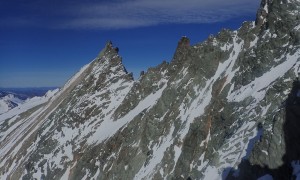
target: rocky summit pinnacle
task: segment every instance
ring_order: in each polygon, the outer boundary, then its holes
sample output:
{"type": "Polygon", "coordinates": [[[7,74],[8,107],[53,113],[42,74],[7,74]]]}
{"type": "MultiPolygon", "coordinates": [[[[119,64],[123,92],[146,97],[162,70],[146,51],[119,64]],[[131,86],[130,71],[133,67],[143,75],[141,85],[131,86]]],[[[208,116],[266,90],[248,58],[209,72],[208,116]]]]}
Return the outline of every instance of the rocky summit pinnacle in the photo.
{"type": "Polygon", "coordinates": [[[105,46],[103,50],[102,49],[98,56],[99,58],[103,56],[105,52],[106,53],[113,53],[118,54],[119,50],[119,49],[118,47],[114,47],[112,41],[108,41],[105,46]]]}
{"type": "Polygon", "coordinates": [[[171,61],[162,63],[143,72],[138,80],[134,80],[124,67],[117,48],[109,42],[95,59],[85,66],[66,83],[60,90],[36,101],[29,101],[19,108],[15,108],[0,115],[0,179],[130,179],[185,179],[291,179],[300,178],[299,114],[300,110],[300,86],[298,74],[300,63],[300,0],[263,0],[257,14],[256,22],[244,22],[237,31],[223,30],[218,34],[210,36],[206,41],[191,46],[188,37],[182,37],[171,61]]]}
{"type": "Polygon", "coordinates": [[[190,46],[190,39],[185,36],[183,36],[178,43],[175,54],[174,55],[173,60],[175,60],[175,61],[177,60],[179,61],[186,58],[184,58],[186,53],[187,54],[188,54],[188,50],[190,46]]]}

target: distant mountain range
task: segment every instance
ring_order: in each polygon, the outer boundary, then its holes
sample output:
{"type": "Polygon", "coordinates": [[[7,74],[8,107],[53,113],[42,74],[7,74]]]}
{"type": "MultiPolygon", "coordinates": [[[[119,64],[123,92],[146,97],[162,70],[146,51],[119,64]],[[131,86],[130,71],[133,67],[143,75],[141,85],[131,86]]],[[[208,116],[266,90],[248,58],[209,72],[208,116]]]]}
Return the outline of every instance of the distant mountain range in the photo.
{"type": "Polygon", "coordinates": [[[36,96],[41,96],[45,95],[46,92],[50,90],[53,90],[59,87],[34,87],[30,88],[30,87],[28,88],[0,88],[0,98],[9,94],[13,94],[17,96],[19,97],[17,98],[24,100],[28,98],[30,98],[36,96]]]}
{"type": "Polygon", "coordinates": [[[47,91],[52,90],[57,88],[53,87],[42,87],[40,88],[0,88],[0,114],[4,113],[22,104],[28,99],[32,98],[36,96],[44,96],[47,91]]]}

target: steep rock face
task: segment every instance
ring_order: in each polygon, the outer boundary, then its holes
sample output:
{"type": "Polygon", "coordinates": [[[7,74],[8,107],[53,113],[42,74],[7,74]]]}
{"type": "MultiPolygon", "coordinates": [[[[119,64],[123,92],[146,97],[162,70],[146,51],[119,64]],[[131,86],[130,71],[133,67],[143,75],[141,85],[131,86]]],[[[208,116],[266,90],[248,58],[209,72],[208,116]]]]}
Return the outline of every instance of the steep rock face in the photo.
{"type": "Polygon", "coordinates": [[[294,81],[292,89],[287,99],[277,111],[273,113],[273,117],[272,119],[273,123],[271,127],[265,131],[259,141],[257,141],[249,159],[250,160],[244,160],[239,166],[239,171],[238,176],[230,174],[229,179],[255,179],[266,176],[271,176],[275,179],[292,179],[300,175],[299,166],[300,152],[300,148],[298,140],[300,136],[299,132],[300,124],[300,93],[300,83],[298,79],[294,81]]]}
{"type": "MultiPolygon", "coordinates": [[[[42,178],[49,179],[211,179],[252,177],[257,178],[268,173],[275,177],[277,173],[270,173],[272,169],[276,169],[291,161],[297,161],[298,155],[286,156],[288,147],[299,135],[294,133],[286,137],[283,130],[287,123],[287,117],[294,116],[288,113],[294,109],[281,109],[292,88],[293,82],[296,77],[300,59],[299,39],[300,31],[299,1],[263,0],[259,9],[256,22],[245,22],[238,31],[223,30],[215,36],[210,37],[202,43],[191,46],[188,38],[184,37],[180,40],[171,63],[164,62],[156,67],[150,68],[135,82],[122,64],[117,48],[109,42],[94,61],[82,68],[60,91],[41,107],[37,106],[23,114],[5,118],[1,115],[0,120],[8,124],[3,131],[5,143],[0,143],[0,164],[1,178],[22,179],[42,178]],[[17,141],[9,140],[16,135],[8,133],[12,130],[16,131],[21,127],[9,123],[12,119],[16,122],[26,122],[32,128],[23,135],[16,136],[17,141]],[[254,173],[258,168],[260,173],[254,173]]],[[[292,172],[284,171],[290,173],[285,177],[290,177],[292,172]]]]}

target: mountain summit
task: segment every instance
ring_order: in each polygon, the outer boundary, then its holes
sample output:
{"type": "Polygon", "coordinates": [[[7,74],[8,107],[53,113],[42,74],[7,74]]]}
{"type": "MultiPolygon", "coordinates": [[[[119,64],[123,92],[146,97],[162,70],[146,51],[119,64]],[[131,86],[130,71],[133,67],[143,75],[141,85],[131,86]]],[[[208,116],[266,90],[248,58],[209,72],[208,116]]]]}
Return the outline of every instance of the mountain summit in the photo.
{"type": "Polygon", "coordinates": [[[96,58],[77,73],[56,93],[43,102],[32,105],[30,109],[4,113],[0,115],[0,179],[176,179],[255,179],[262,178],[289,179],[296,176],[300,177],[299,166],[300,155],[299,136],[299,84],[297,77],[300,60],[300,0],[263,0],[255,22],[244,22],[237,31],[223,30],[215,36],[211,36],[204,42],[191,46],[188,37],[182,37],[172,60],[149,69],[136,80],[126,70],[116,47],[109,42],[96,58]]]}

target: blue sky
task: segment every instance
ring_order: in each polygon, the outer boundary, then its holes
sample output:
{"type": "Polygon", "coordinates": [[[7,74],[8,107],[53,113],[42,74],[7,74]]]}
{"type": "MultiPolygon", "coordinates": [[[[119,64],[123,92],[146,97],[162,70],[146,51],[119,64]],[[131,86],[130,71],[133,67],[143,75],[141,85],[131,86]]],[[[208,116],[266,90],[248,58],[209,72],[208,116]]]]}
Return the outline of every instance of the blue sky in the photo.
{"type": "Polygon", "coordinates": [[[65,0],[11,0],[9,1],[0,1],[0,87],[46,87],[61,86],[84,65],[90,62],[104,46],[107,41],[111,40],[115,46],[119,47],[123,62],[128,71],[134,72],[136,78],[140,71],[156,65],[165,60],[170,61],[181,36],[187,35],[193,44],[203,41],[211,34],[215,34],[223,28],[236,29],[246,20],[255,20],[255,16],[260,0],[211,0],[207,1],[195,0],[114,0],[110,1],[80,0],[69,1],[65,0]]]}

